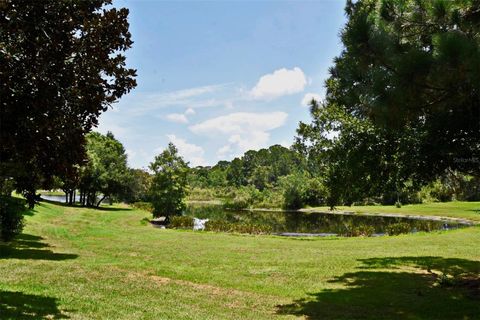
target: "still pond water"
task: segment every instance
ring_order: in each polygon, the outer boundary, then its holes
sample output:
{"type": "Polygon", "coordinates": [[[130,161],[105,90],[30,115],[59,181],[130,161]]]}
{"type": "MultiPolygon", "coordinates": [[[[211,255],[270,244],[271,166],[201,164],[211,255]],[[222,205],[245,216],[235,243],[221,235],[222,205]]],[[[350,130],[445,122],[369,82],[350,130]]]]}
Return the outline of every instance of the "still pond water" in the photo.
{"type": "MultiPolygon", "coordinates": [[[[459,223],[448,221],[439,221],[424,219],[418,219],[398,217],[367,216],[359,215],[345,215],[316,212],[309,213],[301,212],[273,211],[241,211],[225,210],[221,205],[207,205],[196,204],[188,206],[185,215],[202,219],[219,220],[226,221],[230,223],[245,223],[257,225],[265,225],[272,229],[273,232],[288,235],[304,234],[319,235],[327,235],[340,234],[344,233],[346,229],[361,226],[372,226],[376,235],[385,234],[390,225],[401,223],[408,224],[411,232],[445,230],[468,226],[468,224],[459,223]]],[[[42,199],[65,203],[65,196],[48,195],[42,195],[42,199]]]]}
{"type": "Polygon", "coordinates": [[[390,225],[401,223],[408,226],[411,232],[445,230],[468,226],[468,224],[459,223],[448,221],[439,221],[424,219],[417,219],[401,217],[389,217],[357,215],[349,215],[314,212],[309,213],[303,212],[273,211],[238,211],[226,210],[218,205],[189,205],[186,211],[185,215],[202,219],[221,220],[233,223],[245,223],[259,225],[267,225],[276,233],[287,235],[307,234],[314,235],[325,235],[342,234],[347,230],[353,227],[364,226],[369,226],[373,227],[375,235],[381,235],[386,233],[390,225]]]}

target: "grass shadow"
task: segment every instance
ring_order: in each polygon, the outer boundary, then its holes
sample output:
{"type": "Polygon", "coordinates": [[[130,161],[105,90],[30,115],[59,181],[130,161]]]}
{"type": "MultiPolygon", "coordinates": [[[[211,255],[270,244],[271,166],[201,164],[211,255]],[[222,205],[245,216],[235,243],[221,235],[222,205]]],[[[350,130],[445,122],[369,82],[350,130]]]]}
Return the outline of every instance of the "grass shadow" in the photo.
{"type": "Polygon", "coordinates": [[[52,200],[48,200],[48,199],[41,198],[39,201],[40,203],[44,202],[45,203],[53,204],[58,206],[67,207],[80,207],[82,206],[78,203],[70,204],[64,202],[52,200]]]}
{"type": "Polygon", "coordinates": [[[446,259],[439,257],[401,257],[399,258],[384,258],[362,259],[361,271],[348,273],[331,280],[331,284],[338,284],[341,288],[324,290],[320,292],[311,294],[290,304],[277,306],[277,314],[283,314],[303,316],[309,319],[477,319],[480,314],[480,275],[480,262],[463,259],[446,259]],[[447,281],[435,270],[442,270],[450,275],[462,276],[453,281],[447,281]]]}
{"type": "Polygon", "coordinates": [[[62,311],[58,309],[57,299],[55,298],[29,294],[25,294],[21,292],[0,291],[0,319],[18,319],[22,320],[45,319],[68,319],[69,317],[65,315],[62,311]]]}
{"type": "Polygon", "coordinates": [[[89,207],[83,206],[78,203],[77,203],[70,205],[70,204],[58,201],[43,199],[42,197],[41,202],[52,204],[59,206],[65,207],[69,207],[84,208],[97,210],[104,211],[130,211],[133,209],[129,208],[109,207],[101,207],[103,206],[97,207],[89,207]]]}
{"type": "Polygon", "coordinates": [[[476,209],[467,209],[466,211],[472,212],[480,214],[480,208],[476,209]]]}
{"type": "Polygon", "coordinates": [[[74,259],[79,256],[75,254],[57,253],[49,249],[50,245],[40,241],[44,239],[38,236],[26,234],[18,235],[12,243],[4,243],[0,242],[0,259],[15,259],[48,260],[58,261],[65,260],[74,259]]]}
{"type": "Polygon", "coordinates": [[[102,211],[130,211],[133,209],[131,208],[126,208],[110,207],[97,207],[99,208],[94,208],[94,209],[102,211]]]}

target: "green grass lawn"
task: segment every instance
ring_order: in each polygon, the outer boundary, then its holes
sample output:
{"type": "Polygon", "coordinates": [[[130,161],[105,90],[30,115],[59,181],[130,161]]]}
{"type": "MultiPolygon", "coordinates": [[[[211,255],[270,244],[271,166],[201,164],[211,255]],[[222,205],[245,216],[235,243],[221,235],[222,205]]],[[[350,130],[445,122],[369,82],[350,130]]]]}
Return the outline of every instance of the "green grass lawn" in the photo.
{"type": "MultiPolygon", "coordinates": [[[[369,206],[338,206],[336,210],[343,211],[352,211],[358,213],[368,213],[375,214],[388,213],[408,215],[437,216],[446,217],[467,219],[480,222],[480,202],[468,202],[455,201],[451,202],[415,204],[404,205],[400,208],[393,206],[385,206],[381,205],[369,206]]],[[[328,211],[329,207],[316,207],[314,208],[302,209],[308,211],[313,210],[328,211]]]]}
{"type": "MultiPolygon", "coordinates": [[[[106,207],[99,210],[67,207],[43,202],[27,218],[24,233],[11,245],[0,244],[0,319],[261,319],[284,318],[332,319],[480,319],[479,275],[480,271],[480,226],[444,232],[423,233],[390,237],[301,239],[156,229],[146,222],[147,212],[121,207],[106,207]],[[455,280],[439,277],[441,273],[455,276],[455,280]]],[[[464,212],[453,207],[451,212],[464,212]]],[[[424,214],[433,214],[425,209],[424,214]]]]}

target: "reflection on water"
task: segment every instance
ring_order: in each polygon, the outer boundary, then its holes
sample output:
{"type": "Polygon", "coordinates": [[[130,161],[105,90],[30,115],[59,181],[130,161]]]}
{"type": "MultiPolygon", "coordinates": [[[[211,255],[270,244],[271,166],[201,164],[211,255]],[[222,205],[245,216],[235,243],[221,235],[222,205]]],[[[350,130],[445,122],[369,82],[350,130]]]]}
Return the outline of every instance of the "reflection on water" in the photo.
{"type": "MultiPolygon", "coordinates": [[[[45,200],[57,202],[64,203],[67,203],[65,195],[41,195],[41,198],[45,200]]],[[[75,197],[75,202],[80,202],[80,195],[77,194],[75,197]]],[[[97,200],[100,200],[101,196],[97,196],[97,200]]]]}
{"type": "MultiPolygon", "coordinates": [[[[66,199],[65,195],[41,195],[41,198],[49,201],[53,201],[62,203],[66,203],[66,199]]],[[[79,202],[80,201],[80,197],[81,196],[77,195],[75,197],[75,202],[79,202]]]]}
{"type": "Polygon", "coordinates": [[[222,220],[232,223],[246,223],[270,226],[275,233],[327,233],[342,234],[353,227],[364,226],[373,226],[375,234],[384,234],[389,226],[400,223],[407,226],[411,232],[441,230],[458,228],[466,225],[461,223],[394,217],[348,215],[334,214],[315,212],[310,213],[298,212],[266,211],[238,211],[226,210],[218,205],[207,205],[196,204],[188,206],[185,215],[192,216],[203,219],[222,220]]]}

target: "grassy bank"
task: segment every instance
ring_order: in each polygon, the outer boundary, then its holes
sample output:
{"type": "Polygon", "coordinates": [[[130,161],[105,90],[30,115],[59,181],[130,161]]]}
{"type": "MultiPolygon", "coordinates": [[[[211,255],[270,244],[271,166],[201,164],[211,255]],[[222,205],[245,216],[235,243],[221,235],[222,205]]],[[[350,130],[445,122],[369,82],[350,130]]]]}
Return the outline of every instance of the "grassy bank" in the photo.
{"type": "MultiPolygon", "coordinates": [[[[373,206],[339,206],[335,209],[339,211],[351,211],[357,213],[362,213],[377,214],[386,213],[406,215],[429,216],[447,217],[454,218],[467,219],[480,222],[480,202],[468,202],[455,201],[451,202],[441,202],[404,205],[401,207],[377,205],[373,206]]],[[[316,207],[314,208],[302,209],[302,211],[328,211],[329,207],[316,207]]]]}
{"type": "Polygon", "coordinates": [[[99,210],[66,207],[42,202],[27,218],[24,234],[13,244],[0,246],[0,319],[72,318],[71,319],[260,319],[303,317],[315,319],[475,319],[480,313],[477,276],[480,271],[480,226],[451,231],[377,238],[289,239],[272,236],[257,236],[155,229],[144,220],[149,213],[124,207],[106,207],[99,210]]]}

